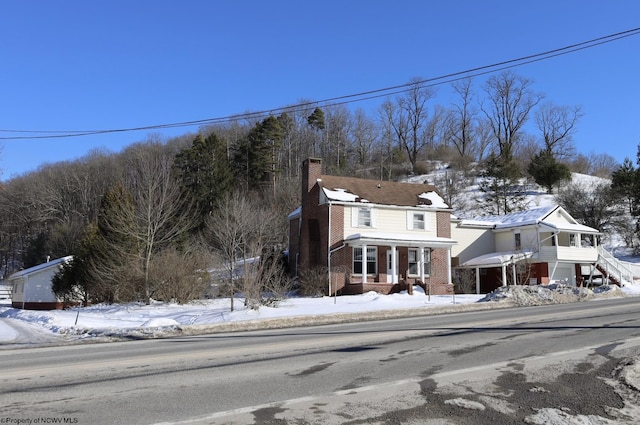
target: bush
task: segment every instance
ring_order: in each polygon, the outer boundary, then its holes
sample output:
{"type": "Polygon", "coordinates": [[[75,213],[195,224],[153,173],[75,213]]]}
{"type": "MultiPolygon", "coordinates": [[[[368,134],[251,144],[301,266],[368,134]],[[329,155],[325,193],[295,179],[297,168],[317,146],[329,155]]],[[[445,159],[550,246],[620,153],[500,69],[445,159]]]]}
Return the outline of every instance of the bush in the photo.
{"type": "Polygon", "coordinates": [[[326,294],[328,290],[328,286],[329,282],[328,277],[328,268],[321,266],[317,266],[309,269],[304,269],[304,271],[300,273],[299,280],[299,292],[301,296],[320,297],[326,294]]]}

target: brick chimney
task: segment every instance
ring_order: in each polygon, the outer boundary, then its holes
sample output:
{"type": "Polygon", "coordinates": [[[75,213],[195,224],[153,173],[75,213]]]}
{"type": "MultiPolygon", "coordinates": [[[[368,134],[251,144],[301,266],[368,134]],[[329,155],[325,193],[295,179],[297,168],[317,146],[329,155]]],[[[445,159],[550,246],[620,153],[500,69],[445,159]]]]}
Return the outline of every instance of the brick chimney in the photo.
{"type": "Polygon", "coordinates": [[[308,194],[321,176],[322,166],[322,160],[318,158],[308,158],[303,161],[302,166],[302,200],[303,204],[308,194]]]}

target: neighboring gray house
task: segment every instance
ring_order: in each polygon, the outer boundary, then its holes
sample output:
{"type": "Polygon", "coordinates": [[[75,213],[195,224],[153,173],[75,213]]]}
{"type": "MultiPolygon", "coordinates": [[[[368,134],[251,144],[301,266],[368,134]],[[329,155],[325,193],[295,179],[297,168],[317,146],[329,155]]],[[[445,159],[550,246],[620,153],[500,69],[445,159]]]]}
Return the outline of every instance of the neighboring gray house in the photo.
{"type": "Polygon", "coordinates": [[[48,310],[62,308],[63,304],[62,300],[58,299],[52,291],[52,279],[65,263],[69,262],[73,256],[67,256],[38,265],[12,274],[8,279],[8,284],[12,286],[12,307],[16,308],[36,310],[48,310]]]}

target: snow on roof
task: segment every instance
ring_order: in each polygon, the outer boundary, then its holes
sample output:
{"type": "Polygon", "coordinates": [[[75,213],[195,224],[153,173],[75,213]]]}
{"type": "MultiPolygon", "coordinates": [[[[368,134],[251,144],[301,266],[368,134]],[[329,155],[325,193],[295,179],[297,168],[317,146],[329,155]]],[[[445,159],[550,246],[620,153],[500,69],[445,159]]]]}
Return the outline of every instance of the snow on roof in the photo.
{"type": "Polygon", "coordinates": [[[43,270],[49,268],[60,265],[69,261],[74,257],[71,256],[66,256],[53,260],[22,270],[11,275],[8,279],[11,280],[17,278],[43,270]]]}
{"type": "Polygon", "coordinates": [[[496,229],[501,228],[520,226],[531,225],[537,224],[551,213],[555,209],[559,207],[555,205],[549,205],[551,206],[546,206],[508,214],[482,217],[477,217],[469,220],[465,219],[461,221],[461,225],[476,226],[485,226],[490,225],[496,229]]]}
{"type": "Polygon", "coordinates": [[[349,242],[358,241],[383,241],[392,242],[400,244],[405,243],[423,243],[437,245],[451,245],[458,242],[449,238],[429,236],[431,235],[413,234],[411,235],[387,232],[372,232],[370,233],[362,234],[360,233],[352,234],[346,237],[345,241],[349,242]]]}
{"type": "Polygon", "coordinates": [[[326,197],[330,200],[335,201],[350,202],[354,202],[357,200],[358,196],[354,194],[348,192],[344,189],[340,188],[336,188],[333,190],[323,187],[322,189],[326,197]]]}
{"type": "Polygon", "coordinates": [[[419,195],[419,198],[429,200],[431,205],[419,205],[422,206],[426,206],[436,208],[449,208],[449,207],[442,197],[433,191],[429,191],[419,195]]]}
{"type": "Polygon", "coordinates": [[[290,220],[297,217],[301,215],[302,210],[302,206],[298,206],[297,208],[290,213],[286,218],[290,220]]]}
{"type": "Polygon", "coordinates": [[[478,267],[482,266],[486,267],[495,266],[501,266],[533,257],[533,252],[529,251],[507,251],[505,252],[498,252],[482,255],[469,260],[460,265],[462,267],[478,267]]]}
{"type": "MultiPolygon", "coordinates": [[[[504,215],[481,217],[461,220],[461,225],[471,227],[491,227],[495,229],[506,229],[516,227],[543,224],[554,229],[564,231],[580,233],[599,233],[599,230],[577,223],[555,223],[543,222],[548,216],[560,207],[556,205],[549,205],[524,211],[517,212],[504,215]]],[[[572,219],[569,215],[568,219],[572,219]]]]}

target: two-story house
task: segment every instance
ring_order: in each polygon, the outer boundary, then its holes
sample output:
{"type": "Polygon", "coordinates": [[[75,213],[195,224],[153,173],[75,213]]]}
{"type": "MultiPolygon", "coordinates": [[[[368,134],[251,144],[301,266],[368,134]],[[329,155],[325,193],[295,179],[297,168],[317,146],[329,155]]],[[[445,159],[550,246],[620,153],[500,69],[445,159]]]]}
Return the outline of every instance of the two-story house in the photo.
{"type": "Polygon", "coordinates": [[[459,243],[452,248],[453,264],[459,268],[475,270],[476,289],[477,293],[487,293],[502,285],[525,284],[547,284],[553,282],[564,282],[571,285],[580,285],[585,278],[592,277],[594,273],[603,274],[616,283],[632,282],[631,272],[598,245],[600,232],[596,229],[580,224],[561,207],[556,205],[551,205],[505,215],[485,217],[471,220],[452,219],[452,235],[459,243]]]}
{"type": "Polygon", "coordinates": [[[373,290],[385,294],[397,291],[414,284],[422,285],[434,294],[450,293],[453,289],[451,283],[451,250],[456,242],[451,238],[450,209],[433,185],[393,182],[325,175],[321,173],[322,164],[320,159],[310,158],[303,162],[301,207],[289,214],[289,267],[293,275],[304,276],[305,270],[320,268],[328,271],[331,293],[354,294],[373,290]]]}

